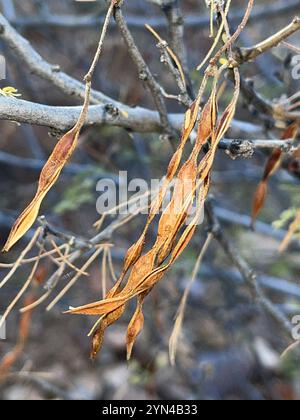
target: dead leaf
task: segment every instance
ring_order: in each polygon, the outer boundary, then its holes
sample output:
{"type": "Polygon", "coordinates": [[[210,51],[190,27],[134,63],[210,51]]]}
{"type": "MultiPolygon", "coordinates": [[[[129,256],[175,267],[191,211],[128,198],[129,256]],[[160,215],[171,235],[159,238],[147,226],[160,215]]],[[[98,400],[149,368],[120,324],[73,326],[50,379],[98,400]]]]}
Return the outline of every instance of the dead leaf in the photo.
{"type": "MultiPolygon", "coordinates": [[[[281,167],[283,151],[278,148],[273,151],[271,155],[268,159],[265,167],[263,176],[262,180],[259,184],[254,195],[253,201],[252,212],[252,225],[254,228],[254,225],[265,204],[268,188],[268,184],[269,178],[281,167]]],[[[292,124],[285,130],[281,138],[283,140],[293,140],[296,138],[299,128],[298,124],[292,124]]]]}
{"type": "Polygon", "coordinates": [[[94,360],[101,349],[103,344],[104,336],[106,329],[115,322],[120,319],[123,314],[125,310],[125,305],[122,305],[115,310],[103,316],[100,322],[100,324],[93,336],[92,341],[91,359],[94,360]]]}
{"type": "Polygon", "coordinates": [[[46,164],[41,172],[37,192],[34,198],[27,208],[23,212],[16,221],[11,231],[7,241],[3,249],[3,252],[8,252],[28,231],[33,225],[37,219],[42,202],[46,195],[56,182],[59,177],[61,172],[73,153],[76,147],[78,141],[79,133],[78,129],[75,127],[62,137],[54,149],[46,164]]]}
{"type": "Polygon", "coordinates": [[[150,291],[150,290],[147,291],[139,295],[137,299],[138,299],[136,310],[128,326],[127,333],[127,340],[126,338],[127,346],[127,360],[130,360],[134,344],[138,336],[141,332],[144,326],[143,304],[145,298],[150,291]]]}

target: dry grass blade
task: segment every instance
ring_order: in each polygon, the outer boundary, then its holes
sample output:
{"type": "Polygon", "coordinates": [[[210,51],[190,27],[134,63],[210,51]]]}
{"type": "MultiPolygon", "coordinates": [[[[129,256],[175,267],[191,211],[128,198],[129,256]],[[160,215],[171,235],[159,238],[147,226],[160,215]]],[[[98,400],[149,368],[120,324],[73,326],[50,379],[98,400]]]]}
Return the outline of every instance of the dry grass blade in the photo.
{"type": "Polygon", "coordinates": [[[81,270],[75,275],[63,289],[49,305],[48,304],[47,311],[49,311],[53,309],[53,308],[74,285],[90,266],[97,258],[103,251],[103,247],[97,249],[94,253],[83,266],[81,270]]]}
{"type": "Polygon", "coordinates": [[[298,54],[300,54],[300,48],[287,42],[288,41],[282,41],[282,45],[286,47],[294,52],[298,54]]]}
{"type": "Polygon", "coordinates": [[[284,252],[287,248],[293,238],[293,237],[298,231],[300,227],[300,210],[299,210],[295,219],[291,225],[290,226],[287,234],[281,244],[279,250],[280,253],[284,252]]]}
{"type": "Polygon", "coordinates": [[[177,354],[178,341],[181,333],[184,316],[187,302],[189,294],[199,272],[200,267],[204,257],[206,253],[213,238],[213,234],[209,234],[203,247],[197,259],[193,272],[192,276],[189,282],[186,287],[178,309],[174,326],[169,342],[169,356],[171,365],[175,366],[176,352],[177,354]]]}
{"type": "MultiPolygon", "coordinates": [[[[54,249],[55,250],[51,250],[44,253],[39,257],[40,256],[36,256],[31,258],[23,259],[21,265],[30,264],[28,263],[33,263],[39,258],[40,260],[52,256],[58,252],[54,249]]],[[[0,268],[13,268],[15,264],[15,261],[14,263],[0,264],[0,268]]],[[[65,245],[62,245],[57,248],[60,250],[61,250],[65,248],[65,245]]]]}
{"type": "MultiPolygon", "coordinates": [[[[224,22],[223,20],[218,30],[218,32],[214,40],[213,44],[201,64],[198,65],[197,70],[198,71],[200,71],[208,61],[212,55],[217,46],[221,39],[222,35],[224,31],[224,22]]],[[[230,9],[231,3],[232,0],[228,0],[224,14],[225,14],[226,18],[228,14],[230,9]]],[[[211,2],[212,8],[212,14],[213,12],[214,1],[211,2]]],[[[213,23],[213,13],[211,19],[213,23]]]]}
{"type": "Polygon", "coordinates": [[[115,271],[113,263],[112,254],[110,248],[108,248],[108,264],[111,276],[114,282],[116,282],[118,281],[115,271]]]}
{"type": "Polygon", "coordinates": [[[108,211],[102,214],[101,218],[96,222],[95,221],[94,227],[98,230],[100,230],[107,216],[108,216],[116,214],[122,210],[126,209],[130,206],[148,197],[150,196],[148,195],[152,192],[148,191],[140,195],[138,195],[114,207],[108,211]]]}
{"type": "MultiPolygon", "coordinates": [[[[19,327],[19,338],[18,342],[12,351],[11,351],[4,356],[0,363],[0,380],[6,378],[13,366],[21,355],[25,345],[28,338],[31,320],[32,312],[28,312],[22,315],[20,320],[19,327]]],[[[24,304],[27,306],[31,304],[34,299],[34,292],[31,292],[24,300],[24,304]]]]}
{"type": "MultiPolygon", "coordinates": [[[[21,289],[13,300],[7,308],[0,320],[0,329],[1,329],[6,321],[7,318],[29,287],[34,279],[36,273],[39,265],[40,261],[41,260],[37,259],[33,266],[32,270],[28,278],[21,289]]],[[[42,248],[40,252],[42,253],[42,248]]]]}
{"type": "Polygon", "coordinates": [[[69,267],[73,270],[79,273],[84,276],[89,276],[89,273],[80,271],[80,269],[78,268],[68,260],[68,256],[65,256],[61,251],[54,240],[53,239],[50,241],[60,258],[59,259],[59,264],[63,262],[69,267]]]}
{"type": "Polygon", "coordinates": [[[103,252],[102,261],[101,273],[102,293],[104,299],[107,293],[107,263],[108,253],[108,249],[109,248],[105,247],[103,252]]]}
{"type": "Polygon", "coordinates": [[[85,272],[101,253],[103,251],[103,247],[97,249],[94,253],[87,261],[82,267],[79,271],[69,282],[63,289],[47,307],[47,311],[50,311],[64,296],[74,285],[80,278],[82,275],[82,273],[86,273],[85,272]]]}
{"type": "Polygon", "coordinates": [[[291,344],[291,345],[287,347],[281,355],[280,357],[282,360],[286,358],[296,349],[300,348],[300,341],[295,341],[295,342],[291,344]]]}
{"type": "MultiPolygon", "coordinates": [[[[251,13],[253,9],[255,0],[249,0],[248,3],[246,11],[241,23],[240,24],[234,34],[228,39],[224,45],[217,53],[213,59],[211,63],[211,65],[216,65],[216,64],[222,56],[222,54],[226,52],[227,49],[228,51],[237,40],[245,28],[251,15],[251,13]]],[[[226,17],[225,15],[225,19],[226,21],[226,17]]],[[[226,22],[225,20],[225,24],[226,26],[226,22]]],[[[223,21],[224,23],[224,18],[223,21]]]]}
{"type": "MultiPolygon", "coordinates": [[[[20,312],[23,313],[33,310],[47,300],[47,299],[51,294],[53,290],[54,287],[46,291],[40,298],[39,298],[31,303],[31,304],[21,308],[20,312]]],[[[69,253],[70,249],[70,245],[68,243],[65,248],[65,253],[64,257],[65,257],[61,264],[60,264],[58,272],[56,277],[57,279],[56,281],[58,282],[60,278],[63,274],[65,270],[66,266],[66,259],[69,253]]]]}

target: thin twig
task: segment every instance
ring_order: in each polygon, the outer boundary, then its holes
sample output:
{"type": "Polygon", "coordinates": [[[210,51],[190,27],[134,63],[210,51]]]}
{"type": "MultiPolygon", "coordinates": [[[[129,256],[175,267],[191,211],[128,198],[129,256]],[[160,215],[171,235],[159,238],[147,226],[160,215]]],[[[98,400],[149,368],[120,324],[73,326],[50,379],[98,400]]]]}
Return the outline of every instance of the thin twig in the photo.
{"type": "Polygon", "coordinates": [[[137,67],[139,74],[140,79],[143,80],[148,87],[152,95],[154,102],[159,113],[162,125],[164,128],[166,133],[171,136],[170,139],[174,136],[174,131],[169,121],[168,113],[164,98],[162,94],[160,86],[152,74],[142,55],[139,50],[127,25],[120,7],[115,9],[115,19],[128,49],[128,52],[137,67]]]}
{"type": "Polygon", "coordinates": [[[248,3],[246,11],[241,23],[240,24],[234,34],[228,39],[224,45],[218,52],[212,60],[210,64],[212,65],[216,65],[216,64],[222,56],[225,51],[232,46],[233,46],[236,41],[239,37],[246,26],[251,14],[254,4],[254,0],[249,0],[248,3]]]}
{"type": "MultiPolygon", "coordinates": [[[[33,310],[44,302],[45,302],[52,292],[58,282],[60,278],[63,274],[65,270],[66,266],[66,264],[65,259],[59,266],[58,270],[57,270],[55,278],[53,278],[53,287],[45,292],[42,296],[30,305],[27,306],[21,309],[20,312],[23,313],[33,310]]],[[[67,244],[65,250],[65,258],[69,254],[70,246],[71,245],[67,244]]]]}
{"type": "MultiPolygon", "coordinates": [[[[74,285],[79,279],[81,277],[81,273],[77,273],[63,289],[56,297],[47,307],[47,311],[50,311],[64,296],[74,285]]],[[[80,272],[85,272],[96,259],[103,251],[103,247],[98,248],[94,253],[82,267],[80,272]]]]}
{"type": "Polygon", "coordinates": [[[295,17],[291,23],[287,26],[275,34],[263,41],[256,45],[252,47],[246,48],[240,48],[240,57],[238,58],[238,62],[241,63],[255,60],[259,56],[269,50],[277,46],[281,43],[286,39],[295,33],[300,30],[300,17],[295,17]]]}
{"type": "MultiPolygon", "coordinates": [[[[0,320],[0,330],[4,324],[5,323],[7,318],[16,305],[27,290],[31,284],[34,279],[40,260],[38,259],[37,259],[28,278],[21,289],[11,303],[7,308],[4,313],[0,320]]],[[[42,252],[42,248],[40,252],[41,254],[42,252]]]]}
{"type": "Polygon", "coordinates": [[[210,228],[212,233],[234,265],[239,271],[245,281],[250,287],[255,297],[264,310],[275,320],[279,323],[285,332],[289,337],[291,336],[292,326],[290,322],[283,313],[278,310],[269,299],[265,296],[263,291],[257,280],[257,274],[250,268],[248,264],[239,253],[237,249],[233,246],[222,230],[218,220],[214,212],[211,202],[208,202],[206,206],[206,212],[211,226],[210,228]]]}
{"type": "Polygon", "coordinates": [[[213,238],[213,235],[210,233],[207,238],[205,243],[197,259],[193,272],[192,276],[186,287],[178,309],[174,326],[169,342],[169,355],[171,364],[175,365],[176,354],[177,352],[178,341],[182,328],[187,302],[190,292],[199,272],[200,266],[206,253],[213,238]]]}
{"type": "Polygon", "coordinates": [[[42,231],[41,227],[36,230],[36,231],[33,237],[29,243],[20,255],[20,256],[15,263],[12,269],[5,277],[1,282],[0,285],[0,289],[9,281],[16,272],[18,269],[22,264],[23,260],[30,251],[34,246],[40,235],[42,231]]]}

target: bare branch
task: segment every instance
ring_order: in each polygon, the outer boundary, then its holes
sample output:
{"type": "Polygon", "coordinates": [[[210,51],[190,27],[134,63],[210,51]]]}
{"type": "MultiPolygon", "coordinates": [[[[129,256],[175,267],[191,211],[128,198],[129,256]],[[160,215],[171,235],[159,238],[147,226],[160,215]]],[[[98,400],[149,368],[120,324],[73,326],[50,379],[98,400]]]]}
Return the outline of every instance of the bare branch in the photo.
{"type": "MultiPolygon", "coordinates": [[[[0,120],[16,121],[20,123],[49,127],[64,131],[69,129],[76,123],[82,107],[52,106],[44,105],[22,100],[0,97],[0,120]]],[[[121,104],[120,108],[116,108],[113,104],[109,105],[96,105],[90,106],[86,122],[86,126],[110,126],[121,127],[134,132],[147,133],[162,133],[163,130],[158,113],[142,107],[131,108],[121,104]]],[[[252,123],[234,120],[231,128],[241,134],[246,133],[256,135],[261,133],[261,128],[252,123]]],[[[175,130],[180,130],[184,119],[184,114],[169,114],[169,120],[175,130]]]]}
{"type": "Polygon", "coordinates": [[[283,41],[295,33],[300,30],[300,17],[295,17],[291,23],[287,26],[278,32],[267,39],[252,47],[248,48],[240,48],[240,56],[238,60],[241,63],[255,60],[258,56],[277,46],[283,41]]]}
{"type": "MultiPolygon", "coordinates": [[[[77,28],[86,28],[99,27],[99,24],[103,23],[104,17],[93,14],[89,14],[81,16],[71,15],[58,15],[52,14],[45,16],[21,17],[9,18],[10,23],[17,27],[25,28],[28,27],[41,28],[48,27],[70,29],[77,28]]],[[[265,5],[257,5],[251,17],[249,22],[254,23],[273,18],[275,16],[292,13],[300,7],[298,0],[286,0],[285,2],[277,1],[265,7],[265,5]]],[[[143,30],[146,22],[157,29],[161,29],[166,28],[167,23],[163,17],[156,16],[156,17],[147,16],[146,20],[144,16],[128,16],[126,19],[128,26],[132,29],[143,30]]],[[[210,22],[210,18],[205,14],[193,13],[185,17],[184,22],[186,27],[200,29],[208,26],[210,22]]],[[[231,23],[238,23],[243,18],[244,10],[236,10],[231,15],[231,23]]]]}
{"type": "Polygon", "coordinates": [[[265,295],[259,283],[258,282],[256,273],[252,270],[248,264],[239,253],[237,249],[232,245],[230,240],[223,232],[212,207],[211,203],[207,203],[206,210],[211,226],[211,231],[212,233],[234,265],[238,269],[244,280],[250,287],[254,295],[258,302],[271,317],[278,322],[289,337],[291,336],[292,326],[290,322],[283,313],[279,311],[265,295]]]}
{"type": "MultiPolygon", "coordinates": [[[[50,64],[42,58],[38,52],[34,49],[28,41],[24,38],[12,27],[4,16],[0,12],[0,36],[22,61],[26,63],[32,73],[50,82],[57,87],[63,92],[70,96],[74,96],[80,99],[85,99],[85,88],[84,84],[66,74],[67,73],[62,72],[59,66],[50,64]]],[[[91,103],[108,102],[110,103],[114,101],[101,93],[101,92],[91,91],[91,103]]]]}
{"type": "Polygon", "coordinates": [[[115,13],[115,18],[118,26],[126,44],[130,55],[132,59],[136,65],[139,73],[139,78],[144,81],[146,85],[149,89],[151,93],[157,109],[159,113],[161,122],[165,132],[166,133],[173,137],[174,133],[173,127],[170,125],[167,108],[166,106],[164,96],[163,98],[161,87],[155,79],[152,74],[149,68],[141,54],[129,30],[123,15],[121,8],[116,8],[115,13]]]}
{"type": "Polygon", "coordinates": [[[225,139],[220,142],[220,148],[226,150],[232,158],[242,157],[247,158],[251,158],[257,149],[280,149],[286,153],[292,153],[297,150],[297,146],[292,139],[288,140],[251,140],[233,139],[235,140],[225,139]]]}

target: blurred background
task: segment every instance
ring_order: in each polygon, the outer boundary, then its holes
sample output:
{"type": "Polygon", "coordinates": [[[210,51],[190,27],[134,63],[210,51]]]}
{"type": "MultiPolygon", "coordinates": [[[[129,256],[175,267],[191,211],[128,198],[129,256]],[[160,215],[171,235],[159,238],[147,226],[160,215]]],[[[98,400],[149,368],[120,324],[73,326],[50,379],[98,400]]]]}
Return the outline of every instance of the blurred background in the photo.
{"type": "MultiPolygon", "coordinates": [[[[97,300],[101,289],[101,259],[92,266],[90,277],[81,279],[52,311],[46,312],[43,305],[33,312],[27,344],[11,368],[10,375],[0,381],[0,399],[7,399],[259,399],[298,399],[300,395],[299,355],[294,351],[282,361],[279,356],[291,342],[276,323],[260,310],[237,272],[216,242],[210,246],[189,299],[175,367],[171,367],[168,358],[168,343],[179,302],[205,238],[204,225],[178,262],[151,294],[145,304],[145,328],[137,342],[131,362],[127,365],[124,339],[130,311],[107,332],[103,351],[93,364],[89,359],[90,341],[86,336],[94,321],[89,318],[61,315],[66,308],[97,300]]],[[[253,194],[262,174],[267,155],[257,151],[252,159],[233,159],[221,150],[214,167],[212,193],[222,225],[243,256],[256,271],[268,297],[290,318],[300,314],[299,247],[296,242],[291,251],[278,257],[278,232],[272,224],[275,220],[285,230],[283,211],[300,206],[298,179],[281,169],[272,179],[267,203],[255,233],[249,227],[253,194]]],[[[84,129],[80,139],[80,145],[72,159],[73,169],[65,172],[44,203],[42,211],[54,226],[85,237],[92,237],[94,233],[92,226],[98,217],[95,206],[97,198],[96,183],[102,177],[118,175],[119,171],[128,171],[129,180],[139,176],[147,180],[163,177],[173,151],[157,134],[148,135],[128,132],[120,128],[95,127],[84,129]]],[[[98,22],[105,13],[105,1],[79,2],[68,0],[0,0],[0,11],[47,61],[58,65],[67,73],[81,81],[89,66],[98,41],[100,26],[98,22]]],[[[0,241],[3,246],[14,219],[33,196],[40,169],[56,143],[55,133],[46,128],[1,121],[0,152],[0,241]]],[[[94,88],[130,106],[153,107],[151,97],[144,89],[116,27],[112,25],[107,36],[102,57],[94,79],[94,88]]],[[[256,63],[243,66],[244,77],[252,79],[257,90],[269,100],[291,95],[299,90],[299,83],[291,78],[291,58],[296,54],[281,46],[261,58],[256,63]]],[[[167,39],[168,35],[160,8],[145,0],[125,1],[124,11],[136,41],[151,69],[169,93],[177,92],[172,78],[161,64],[155,42],[142,24],[157,19],[159,33],[167,39]]],[[[79,101],[63,94],[52,85],[32,74],[0,37],[0,48],[7,61],[7,79],[1,81],[1,88],[13,85],[22,95],[22,99],[49,105],[79,105],[79,101]]],[[[195,17],[208,17],[209,13],[204,0],[182,0],[181,4],[187,23],[185,36],[192,82],[197,87],[201,79],[195,68],[203,59],[211,44],[208,24],[194,23],[195,17]]],[[[239,42],[244,46],[253,45],[288,24],[293,16],[300,13],[300,3],[294,2],[284,12],[267,14],[269,6],[289,4],[287,0],[258,1],[255,10],[261,12],[261,16],[252,20],[239,42]]],[[[145,218],[140,216],[115,233],[112,240],[115,245],[112,253],[115,269],[119,274],[124,253],[141,232],[145,218]]],[[[259,127],[257,136],[270,136],[270,129],[251,105],[241,99],[237,119],[259,127]]],[[[7,320],[7,340],[0,341],[0,358],[12,350],[18,339],[20,315],[16,309],[7,320]]],[[[4,312],[28,274],[25,269],[19,271],[0,293],[0,313],[4,312]]],[[[24,246],[24,241],[9,254],[1,257],[2,264],[15,261],[24,246]]],[[[41,281],[46,280],[54,268],[50,260],[42,266],[41,281]]],[[[246,1],[234,0],[231,14],[245,9],[246,1]]],[[[256,135],[249,132],[233,130],[228,136],[247,138],[256,135]]],[[[169,112],[184,112],[183,108],[173,101],[168,101],[169,112]]],[[[299,34],[289,41],[300,48],[299,34]]],[[[66,275],[61,283],[61,289],[69,280],[66,275]]]]}

